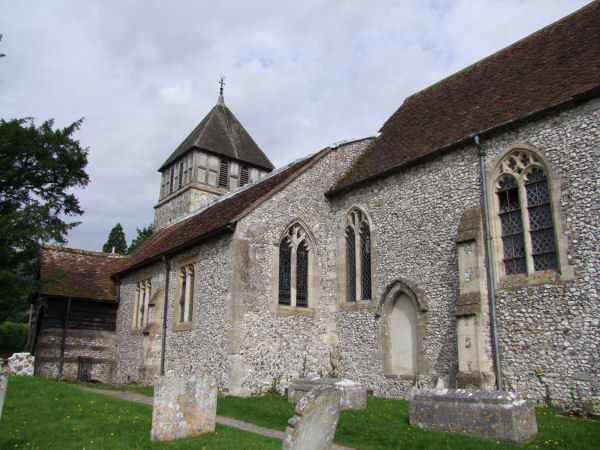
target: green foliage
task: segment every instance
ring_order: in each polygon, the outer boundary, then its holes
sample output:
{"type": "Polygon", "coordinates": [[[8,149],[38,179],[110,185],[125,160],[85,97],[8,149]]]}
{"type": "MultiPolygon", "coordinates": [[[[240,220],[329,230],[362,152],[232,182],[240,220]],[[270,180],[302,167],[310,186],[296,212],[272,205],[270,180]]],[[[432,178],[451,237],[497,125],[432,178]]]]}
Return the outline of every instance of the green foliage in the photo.
{"type": "Polygon", "coordinates": [[[153,224],[150,225],[141,229],[136,228],[137,236],[132,240],[131,244],[127,250],[127,254],[131,254],[144,242],[152,235],[153,231],[153,224]]]}
{"type": "Polygon", "coordinates": [[[112,253],[114,247],[114,253],[125,254],[127,250],[127,246],[123,229],[120,223],[117,223],[111,230],[109,234],[107,242],[102,246],[102,251],[108,253],[112,253]]]}
{"type": "Polygon", "coordinates": [[[18,323],[7,321],[0,325],[0,354],[7,356],[9,356],[16,352],[21,352],[25,348],[28,331],[28,325],[25,323],[18,323]]]}
{"type": "Polygon", "coordinates": [[[84,169],[87,164],[88,150],[81,147],[78,141],[73,139],[72,134],[81,127],[82,119],[62,129],[53,130],[53,120],[48,120],[37,128],[31,118],[7,120],[0,119],[0,321],[3,321],[22,305],[24,297],[37,288],[31,278],[40,243],[65,243],[68,231],[76,226],[77,222],[64,222],[65,217],[81,215],[83,212],[75,195],[69,192],[72,187],[85,187],[90,180],[84,169]]]}
{"type": "Polygon", "coordinates": [[[0,448],[55,449],[173,449],[217,449],[281,449],[281,441],[223,426],[216,425],[216,433],[209,433],[190,439],[162,443],[149,441],[153,406],[131,402],[81,390],[76,387],[50,380],[33,377],[19,377],[11,376],[8,384],[0,428],[0,448]]]}

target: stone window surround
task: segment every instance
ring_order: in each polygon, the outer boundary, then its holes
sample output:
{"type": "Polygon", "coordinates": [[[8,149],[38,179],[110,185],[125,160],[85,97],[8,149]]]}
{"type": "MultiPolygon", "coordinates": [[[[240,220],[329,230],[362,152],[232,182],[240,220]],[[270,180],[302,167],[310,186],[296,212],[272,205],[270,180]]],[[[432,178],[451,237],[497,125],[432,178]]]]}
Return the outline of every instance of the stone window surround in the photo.
{"type": "MultiPolygon", "coordinates": [[[[561,194],[560,187],[562,183],[561,177],[553,171],[547,159],[537,148],[525,143],[518,143],[504,148],[497,156],[494,163],[488,171],[488,186],[487,186],[489,202],[490,231],[492,239],[492,257],[495,268],[496,285],[500,289],[517,289],[525,286],[548,283],[560,283],[574,279],[574,268],[568,264],[567,251],[568,246],[560,203],[561,194]],[[521,274],[505,275],[504,270],[501,228],[496,191],[496,185],[499,178],[503,175],[502,168],[502,162],[514,151],[520,151],[532,154],[542,167],[547,177],[550,194],[550,198],[553,221],[558,265],[558,269],[549,270],[533,271],[527,274],[521,274]]],[[[531,258],[530,243],[526,240],[526,252],[527,258],[531,258]]],[[[524,223],[524,232],[528,234],[529,224],[524,223]]]]}
{"type": "MultiPolygon", "coordinates": [[[[316,252],[315,239],[304,222],[300,218],[296,218],[287,225],[279,240],[274,243],[272,290],[274,294],[273,305],[274,305],[273,312],[281,314],[289,314],[310,317],[315,317],[316,301],[318,297],[319,280],[318,259],[316,252]],[[307,241],[309,250],[308,255],[308,270],[307,307],[299,307],[295,306],[295,297],[291,295],[290,305],[285,305],[279,304],[279,251],[281,242],[288,234],[291,228],[296,225],[300,226],[305,234],[305,240],[307,241]]],[[[295,263],[294,258],[292,258],[292,263],[295,263]]]]}
{"type": "Polygon", "coordinates": [[[172,321],[172,331],[185,331],[195,329],[195,314],[197,310],[199,277],[198,276],[198,256],[196,255],[181,260],[177,263],[174,276],[177,281],[174,299],[174,313],[172,321]],[[184,268],[191,265],[193,267],[194,273],[194,282],[191,299],[192,305],[192,311],[190,320],[186,322],[180,322],[179,319],[181,311],[180,298],[181,297],[182,281],[181,273],[184,268]]]}
{"type": "Polygon", "coordinates": [[[428,305],[424,294],[417,289],[413,284],[401,278],[397,278],[387,287],[378,304],[375,316],[380,321],[379,334],[379,338],[383,351],[383,361],[385,376],[389,378],[397,378],[409,380],[413,380],[422,373],[426,373],[429,369],[429,363],[425,356],[423,343],[428,320],[428,305]],[[392,356],[392,336],[389,321],[394,302],[401,294],[406,294],[412,301],[417,313],[417,373],[403,374],[394,373],[392,369],[393,365],[392,356]]]}
{"type": "Polygon", "coordinates": [[[145,272],[136,277],[134,283],[135,286],[133,302],[131,330],[132,334],[141,334],[149,321],[149,309],[151,301],[152,291],[152,278],[151,273],[145,272]],[[142,325],[139,327],[139,306],[141,287],[143,286],[146,294],[142,297],[144,300],[144,316],[142,319],[142,325]]]}
{"type": "MultiPolygon", "coordinates": [[[[342,221],[339,228],[338,243],[336,258],[336,264],[338,268],[338,300],[337,302],[339,310],[349,310],[365,308],[374,306],[375,302],[376,284],[376,274],[373,269],[376,262],[376,248],[374,244],[374,233],[371,219],[362,206],[355,204],[349,208],[342,221]],[[357,300],[351,302],[347,301],[347,286],[346,279],[347,275],[346,264],[346,229],[348,225],[348,216],[355,210],[359,210],[369,225],[370,239],[371,265],[371,299],[357,300]]],[[[357,264],[356,268],[357,286],[360,281],[361,272],[358,270],[359,266],[357,264]]],[[[360,247],[356,246],[356,254],[359,254],[358,250],[360,247]]]]}

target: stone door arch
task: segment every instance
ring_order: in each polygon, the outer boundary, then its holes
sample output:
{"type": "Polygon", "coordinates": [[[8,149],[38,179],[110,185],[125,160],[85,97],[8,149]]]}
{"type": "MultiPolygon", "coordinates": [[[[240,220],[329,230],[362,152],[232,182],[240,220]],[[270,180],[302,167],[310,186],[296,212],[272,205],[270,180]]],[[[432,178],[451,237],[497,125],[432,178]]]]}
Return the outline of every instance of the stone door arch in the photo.
{"type": "Polygon", "coordinates": [[[386,290],[377,309],[377,315],[381,317],[380,338],[384,354],[384,365],[385,375],[389,377],[398,377],[412,379],[424,371],[425,365],[423,350],[423,340],[427,319],[427,305],[423,296],[415,289],[405,281],[395,280],[386,290]]]}

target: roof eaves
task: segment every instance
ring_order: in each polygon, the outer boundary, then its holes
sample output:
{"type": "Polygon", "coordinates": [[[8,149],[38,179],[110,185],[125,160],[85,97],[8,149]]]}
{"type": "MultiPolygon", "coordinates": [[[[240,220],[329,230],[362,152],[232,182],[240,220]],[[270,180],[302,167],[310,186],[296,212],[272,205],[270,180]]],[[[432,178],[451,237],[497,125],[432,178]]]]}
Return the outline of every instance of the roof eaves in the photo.
{"type": "Polygon", "coordinates": [[[529,120],[533,120],[544,115],[560,110],[569,106],[578,104],[592,98],[600,96],[600,85],[589,90],[570,97],[560,102],[526,114],[481,131],[470,134],[456,141],[409,160],[349,183],[331,189],[325,192],[326,197],[331,198],[360,186],[376,179],[384,178],[400,171],[404,169],[449,151],[474,139],[475,136],[484,137],[529,120]]]}

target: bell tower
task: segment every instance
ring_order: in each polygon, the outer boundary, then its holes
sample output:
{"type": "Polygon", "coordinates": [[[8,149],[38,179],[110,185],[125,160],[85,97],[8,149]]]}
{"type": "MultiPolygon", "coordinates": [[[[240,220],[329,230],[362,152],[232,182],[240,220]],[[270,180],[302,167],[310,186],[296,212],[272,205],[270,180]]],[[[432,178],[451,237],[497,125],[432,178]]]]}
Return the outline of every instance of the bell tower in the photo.
{"type": "Polygon", "coordinates": [[[217,103],[206,116],[158,169],[162,176],[158,203],[155,205],[154,224],[155,231],[165,228],[187,213],[200,207],[228,192],[253,181],[273,170],[274,166],[226,105],[223,96],[223,78],[220,80],[220,92],[217,103]]]}

